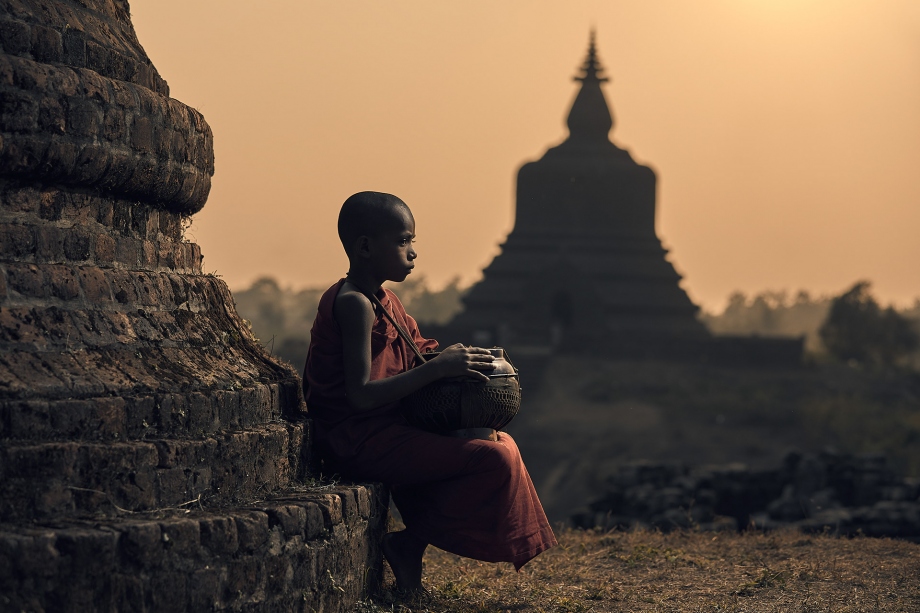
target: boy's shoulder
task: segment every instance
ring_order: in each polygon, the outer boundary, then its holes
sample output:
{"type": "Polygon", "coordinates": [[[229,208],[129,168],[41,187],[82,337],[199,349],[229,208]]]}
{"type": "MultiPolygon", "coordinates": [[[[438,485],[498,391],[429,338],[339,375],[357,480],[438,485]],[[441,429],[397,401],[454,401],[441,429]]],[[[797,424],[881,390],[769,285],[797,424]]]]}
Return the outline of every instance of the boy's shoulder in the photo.
{"type": "Polygon", "coordinates": [[[367,320],[374,320],[374,309],[368,297],[362,292],[350,284],[344,283],[338,288],[334,298],[333,314],[339,326],[364,325],[367,320]]]}

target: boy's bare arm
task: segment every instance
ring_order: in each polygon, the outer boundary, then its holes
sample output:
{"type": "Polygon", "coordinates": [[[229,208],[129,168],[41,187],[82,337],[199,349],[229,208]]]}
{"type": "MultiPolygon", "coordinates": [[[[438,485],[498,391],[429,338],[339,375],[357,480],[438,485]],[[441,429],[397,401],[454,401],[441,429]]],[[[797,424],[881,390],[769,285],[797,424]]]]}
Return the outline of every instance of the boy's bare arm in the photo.
{"type": "Polygon", "coordinates": [[[370,381],[371,359],[371,332],[375,317],[371,303],[362,293],[351,291],[343,291],[335,299],[335,317],[342,333],[346,392],[350,405],[357,410],[368,410],[397,401],[425,385],[443,377],[468,376],[483,380],[489,380],[481,371],[492,370],[492,357],[486,350],[455,345],[447,348],[435,359],[401,374],[388,378],[370,381]]]}

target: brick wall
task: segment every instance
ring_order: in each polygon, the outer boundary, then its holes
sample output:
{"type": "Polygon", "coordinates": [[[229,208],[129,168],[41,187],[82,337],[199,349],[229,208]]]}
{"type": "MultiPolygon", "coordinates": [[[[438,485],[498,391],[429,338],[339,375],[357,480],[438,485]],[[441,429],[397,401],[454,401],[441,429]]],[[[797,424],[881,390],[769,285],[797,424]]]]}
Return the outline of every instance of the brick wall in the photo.
{"type": "Polygon", "coordinates": [[[320,485],[309,475],[310,432],[297,373],[268,356],[236,313],[228,288],[219,278],[201,273],[201,249],[183,238],[183,221],[206,203],[214,161],[211,130],[200,113],[168,97],[168,89],[136,40],[125,0],[0,0],[0,429],[0,610],[301,610],[348,611],[379,579],[381,558],[377,543],[386,523],[387,493],[377,485],[320,485]]]}

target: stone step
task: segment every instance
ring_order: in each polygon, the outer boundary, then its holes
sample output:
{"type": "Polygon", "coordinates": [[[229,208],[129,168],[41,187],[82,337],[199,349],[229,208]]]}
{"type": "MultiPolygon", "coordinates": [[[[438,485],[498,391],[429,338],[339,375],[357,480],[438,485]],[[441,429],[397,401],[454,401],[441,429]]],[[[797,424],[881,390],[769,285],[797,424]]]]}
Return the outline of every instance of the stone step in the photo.
{"type": "Polygon", "coordinates": [[[222,297],[223,289],[216,278],[203,275],[190,275],[171,272],[154,272],[143,270],[130,270],[73,264],[21,263],[0,261],[0,288],[5,287],[4,307],[18,308],[27,313],[31,309],[54,309],[73,312],[85,310],[127,313],[183,310],[198,313],[219,304],[215,298],[222,297]]]}
{"type": "Polygon", "coordinates": [[[23,443],[8,440],[0,449],[0,521],[87,516],[113,516],[125,511],[134,512],[168,508],[197,499],[208,505],[224,505],[243,500],[263,497],[287,486],[291,481],[304,475],[310,446],[305,423],[273,423],[201,439],[168,439],[109,443],[69,442],[23,443]]]}
{"type": "MultiPolygon", "coordinates": [[[[109,284],[102,269],[83,267],[77,273],[84,285],[78,298],[70,302],[48,299],[32,300],[22,303],[15,297],[3,300],[0,322],[0,350],[37,352],[53,350],[70,352],[83,349],[108,347],[117,344],[178,346],[226,345],[229,341],[252,337],[240,318],[228,313],[225,305],[230,298],[225,286],[218,280],[207,277],[177,277],[182,282],[170,287],[171,300],[182,300],[181,305],[165,309],[144,304],[153,300],[139,300],[137,286],[115,283],[109,284]],[[129,289],[130,295],[121,295],[129,289]],[[113,295],[121,296],[117,302],[113,295]]],[[[158,281],[169,282],[169,277],[164,275],[158,281]]],[[[121,273],[109,271],[113,276],[121,273]]],[[[45,290],[37,288],[36,294],[45,290]]]]}
{"type": "Polygon", "coordinates": [[[56,400],[79,399],[103,396],[141,396],[163,392],[178,393],[232,391],[250,388],[258,384],[280,381],[291,384],[291,389],[296,389],[297,374],[290,367],[276,362],[259,346],[251,342],[237,343],[228,337],[226,343],[202,347],[166,347],[116,344],[110,347],[87,350],[54,352],[0,351],[0,402],[37,399],[56,400]]]}
{"type": "Polygon", "coordinates": [[[346,611],[380,580],[382,565],[378,543],[386,528],[388,492],[374,484],[292,488],[277,497],[239,507],[216,510],[127,515],[102,521],[62,522],[46,525],[0,525],[0,611],[63,610],[155,612],[229,610],[257,610],[267,612],[312,611],[346,611]]]}
{"type": "Polygon", "coordinates": [[[298,379],[278,383],[264,384],[258,383],[247,388],[183,393],[168,393],[128,396],[99,396],[80,399],[0,401],[0,439],[36,442],[63,441],[90,441],[119,442],[175,437],[192,438],[215,435],[234,430],[250,428],[299,412],[303,402],[298,379]]]}

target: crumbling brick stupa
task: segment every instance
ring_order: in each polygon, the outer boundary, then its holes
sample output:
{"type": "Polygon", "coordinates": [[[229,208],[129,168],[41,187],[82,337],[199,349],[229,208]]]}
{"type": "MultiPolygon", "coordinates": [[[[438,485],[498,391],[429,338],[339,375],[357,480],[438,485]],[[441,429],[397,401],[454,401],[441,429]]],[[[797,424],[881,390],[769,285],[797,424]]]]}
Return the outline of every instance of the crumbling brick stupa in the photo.
{"type": "Polygon", "coordinates": [[[200,113],[175,100],[136,39],[126,0],[0,0],[0,419],[0,610],[108,610],[161,611],[242,609],[274,611],[349,610],[379,569],[380,555],[373,543],[386,518],[380,490],[374,486],[308,487],[309,432],[297,373],[268,356],[236,313],[229,290],[219,278],[202,273],[200,248],[183,239],[183,221],[205,205],[215,164],[211,130],[200,113]]]}

